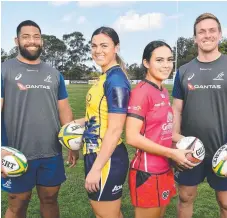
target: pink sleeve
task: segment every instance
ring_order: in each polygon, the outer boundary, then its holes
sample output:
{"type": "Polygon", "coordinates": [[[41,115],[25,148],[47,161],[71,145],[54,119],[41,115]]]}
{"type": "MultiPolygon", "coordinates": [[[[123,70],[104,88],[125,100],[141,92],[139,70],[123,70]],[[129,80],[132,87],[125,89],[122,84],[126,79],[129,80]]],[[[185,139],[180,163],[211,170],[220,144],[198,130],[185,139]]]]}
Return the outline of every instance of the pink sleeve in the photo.
{"type": "Polygon", "coordinates": [[[144,93],[144,90],[142,90],[136,89],[132,91],[130,96],[128,110],[128,116],[134,117],[140,119],[140,120],[144,120],[146,116],[146,114],[149,108],[149,101],[146,93],[144,93]]]}

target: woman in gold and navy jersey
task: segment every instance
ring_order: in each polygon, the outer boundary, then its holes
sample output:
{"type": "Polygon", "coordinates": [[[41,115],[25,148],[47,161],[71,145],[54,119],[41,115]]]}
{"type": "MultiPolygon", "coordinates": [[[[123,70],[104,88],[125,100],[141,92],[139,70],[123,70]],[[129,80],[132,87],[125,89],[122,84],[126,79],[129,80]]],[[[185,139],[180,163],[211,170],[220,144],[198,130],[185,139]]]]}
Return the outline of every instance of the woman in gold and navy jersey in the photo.
{"type": "Polygon", "coordinates": [[[86,180],[85,185],[90,201],[92,208],[97,218],[122,218],[123,216],[120,210],[122,191],[122,187],[125,181],[128,169],[129,162],[126,148],[122,141],[121,136],[126,118],[128,103],[130,92],[130,85],[124,70],[123,63],[118,55],[119,47],[119,38],[117,34],[112,28],[106,27],[102,27],[94,31],[91,39],[92,51],[92,59],[102,68],[102,74],[97,81],[88,92],[86,98],[86,112],[85,119],[76,120],[76,122],[85,123],[84,141],[84,145],[83,149],[86,180]]]}

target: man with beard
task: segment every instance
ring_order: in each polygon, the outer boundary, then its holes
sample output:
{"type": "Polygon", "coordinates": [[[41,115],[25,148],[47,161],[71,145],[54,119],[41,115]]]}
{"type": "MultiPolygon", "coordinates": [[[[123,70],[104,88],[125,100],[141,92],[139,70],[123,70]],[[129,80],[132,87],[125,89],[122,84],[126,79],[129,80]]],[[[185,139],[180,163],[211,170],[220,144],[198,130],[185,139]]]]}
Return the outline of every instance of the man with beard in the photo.
{"type": "Polygon", "coordinates": [[[198,49],[198,56],[188,63],[180,67],[176,75],[173,91],[174,130],[173,138],[174,142],[178,141],[184,136],[194,136],[199,138],[204,143],[206,155],[203,162],[192,169],[175,172],[175,179],[179,185],[178,188],[179,193],[178,212],[178,218],[191,218],[193,214],[193,204],[196,198],[197,192],[197,186],[207,178],[208,185],[215,190],[216,198],[219,205],[221,218],[227,218],[227,178],[218,177],[212,170],[212,158],[215,153],[225,142],[227,126],[227,55],[221,54],[219,50],[218,45],[222,37],[221,25],[217,17],[209,13],[204,13],[197,18],[194,24],[194,39],[198,49]]]}
{"type": "MultiPolygon", "coordinates": [[[[2,189],[8,192],[9,207],[6,212],[5,218],[25,218],[29,201],[32,193],[32,189],[36,186],[37,191],[40,202],[40,209],[42,218],[60,218],[57,199],[60,186],[66,179],[65,174],[61,146],[58,140],[57,136],[61,126],[73,120],[73,115],[68,100],[68,96],[62,75],[55,69],[40,61],[40,56],[43,44],[40,27],[34,21],[26,20],[17,26],[17,36],[14,41],[18,47],[18,56],[3,63],[1,71],[3,84],[2,89],[3,94],[2,100],[6,133],[7,137],[4,135],[1,137],[9,139],[2,145],[13,147],[21,151],[28,158],[28,171],[20,177],[10,177],[2,178],[2,189]]],[[[75,166],[78,152],[70,152],[72,164],[71,166],[75,166]]]]}

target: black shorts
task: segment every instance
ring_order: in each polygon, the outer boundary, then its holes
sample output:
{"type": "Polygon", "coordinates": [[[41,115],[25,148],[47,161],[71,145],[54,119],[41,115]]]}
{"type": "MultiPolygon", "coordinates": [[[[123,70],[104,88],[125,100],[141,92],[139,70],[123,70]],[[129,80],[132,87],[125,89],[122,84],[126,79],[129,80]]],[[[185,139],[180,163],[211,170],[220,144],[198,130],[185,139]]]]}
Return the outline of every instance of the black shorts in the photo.
{"type": "Polygon", "coordinates": [[[196,166],[192,169],[188,169],[181,172],[176,170],[175,173],[175,181],[180,185],[191,186],[195,186],[199,184],[204,181],[205,178],[207,178],[207,181],[211,188],[212,188],[217,191],[227,191],[227,178],[218,177],[213,171],[212,168],[212,159],[204,159],[203,162],[196,166]]]}
{"type": "MultiPolygon", "coordinates": [[[[127,150],[124,144],[122,142],[121,144],[117,146],[113,153],[111,157],[103,168],[101,172],[100,186],[100,190],[98,192],[88,193],[89,200],[90,199],[96,201],[113,201],[118,199],[121,198],[122,194],[122,188],[126,178],[129,166],[129,160],[127,150]]],[[[97,153],[92,153],[84,156],[85,178],[91,169],[94,162],[97,156],[97,153]]]]}

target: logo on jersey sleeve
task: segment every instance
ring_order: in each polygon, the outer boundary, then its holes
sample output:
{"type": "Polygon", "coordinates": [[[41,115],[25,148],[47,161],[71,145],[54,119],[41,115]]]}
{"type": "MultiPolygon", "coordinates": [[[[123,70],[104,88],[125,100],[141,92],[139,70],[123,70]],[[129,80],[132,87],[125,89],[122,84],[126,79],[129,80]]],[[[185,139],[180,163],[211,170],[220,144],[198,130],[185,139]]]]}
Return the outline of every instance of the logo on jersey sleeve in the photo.
{"type": "Polygon", "coordinates": [[[141,110],[141,106],[128,106],[128,110],[140,111],[141,110]]]}

